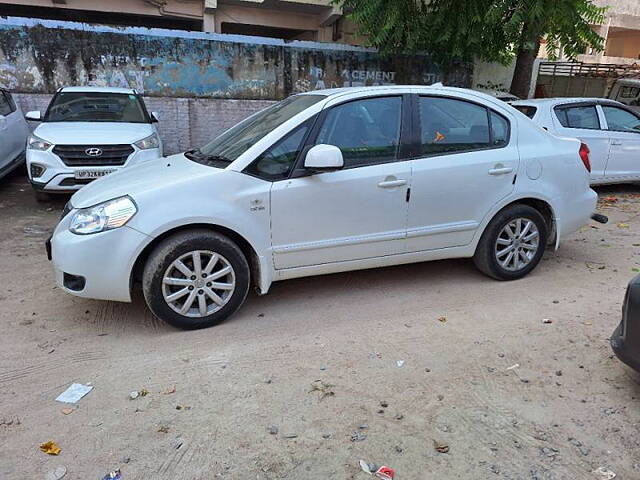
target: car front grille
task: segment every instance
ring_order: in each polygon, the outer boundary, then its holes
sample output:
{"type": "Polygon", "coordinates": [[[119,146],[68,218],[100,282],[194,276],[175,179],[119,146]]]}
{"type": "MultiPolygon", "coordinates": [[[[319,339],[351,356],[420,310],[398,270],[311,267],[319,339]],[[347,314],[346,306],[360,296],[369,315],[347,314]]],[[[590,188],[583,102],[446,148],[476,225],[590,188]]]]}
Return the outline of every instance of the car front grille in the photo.
{"type": "Polygon", "coordinates": [[[134,148],[130,145],[126,144],[118,145],[56,145],[53,149],[53,153],[59,156],[66,166],[119,166],[125,163],[130,154],[134,152],[134,148]],[[102,153],[99,155],[90,155],[86,152],[91,150],[95,151],[98,150],[102,153]]]}

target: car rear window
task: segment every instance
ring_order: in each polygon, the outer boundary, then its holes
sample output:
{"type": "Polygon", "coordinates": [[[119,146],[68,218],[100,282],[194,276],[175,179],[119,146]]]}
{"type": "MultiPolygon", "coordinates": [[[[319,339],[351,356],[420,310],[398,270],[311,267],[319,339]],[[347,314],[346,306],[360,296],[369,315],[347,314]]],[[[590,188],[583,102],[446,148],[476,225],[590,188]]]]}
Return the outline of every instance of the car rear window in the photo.
{"type": "Polygon", "coordinates": [[[533,119],[537,111],[537,107],[532,106],[528,105],[511,105],[529,118],[533,119]]]}

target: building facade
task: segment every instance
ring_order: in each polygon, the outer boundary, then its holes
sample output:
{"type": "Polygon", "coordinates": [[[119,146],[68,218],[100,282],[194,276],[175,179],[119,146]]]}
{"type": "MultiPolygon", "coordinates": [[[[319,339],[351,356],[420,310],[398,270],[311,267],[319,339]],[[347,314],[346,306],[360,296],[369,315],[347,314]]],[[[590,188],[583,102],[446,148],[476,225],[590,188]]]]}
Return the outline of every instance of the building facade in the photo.
{"type": "Polygon", "coordinates": [[[9,16],[95,23],[109,25],[120,25],[175,29],[279,38],[287,40],[301,40],[358,44],[358,40],[353,33],[353,25],[344,18],[341,9],[332,5],[330,0],[108,0],[0,0],[0,16],[9,16]]]}

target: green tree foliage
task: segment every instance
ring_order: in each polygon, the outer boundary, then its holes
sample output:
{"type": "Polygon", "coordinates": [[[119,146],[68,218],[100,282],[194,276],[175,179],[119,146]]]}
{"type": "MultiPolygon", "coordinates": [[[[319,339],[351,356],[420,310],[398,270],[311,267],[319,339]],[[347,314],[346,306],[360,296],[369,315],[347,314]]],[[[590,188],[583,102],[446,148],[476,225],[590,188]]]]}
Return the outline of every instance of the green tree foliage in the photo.
{"type": "Polygon", "coordinates": [[[477,59],[508,64],[517,56],[517,69],[530,69],[539,49],[541,39],[546,38],[548,56],[552,59],[557,57],[561,49],[568,57],[573,58],[590,47],[601,51],[603,39],[589,26],[603,22],[605,9],[596,6],[592,0],[334,0],[358,26],[358,33],[367,38],[369,43],[387,54],[422,51],[429,53],[445,68],[455,60],[470,61],[477,59]]]}

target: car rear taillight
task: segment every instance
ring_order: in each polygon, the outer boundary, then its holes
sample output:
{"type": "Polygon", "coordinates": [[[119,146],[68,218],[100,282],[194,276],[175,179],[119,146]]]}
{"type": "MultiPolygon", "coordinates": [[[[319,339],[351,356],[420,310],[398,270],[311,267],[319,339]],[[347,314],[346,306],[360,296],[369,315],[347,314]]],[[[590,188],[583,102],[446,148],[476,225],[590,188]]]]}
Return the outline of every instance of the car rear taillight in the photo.
{"type": "Polygon", "coordinates": [[[579,152],[580,157],[584,165],[588,172],[591,172],[591,166],[589,156],[590,151],[588,147],[585,143],[581,143],[580,147],[579,152]]]}

